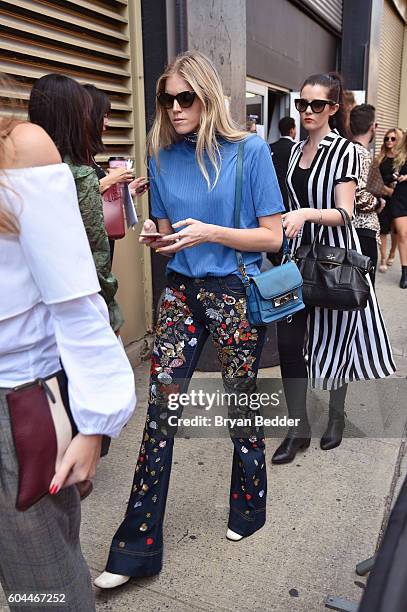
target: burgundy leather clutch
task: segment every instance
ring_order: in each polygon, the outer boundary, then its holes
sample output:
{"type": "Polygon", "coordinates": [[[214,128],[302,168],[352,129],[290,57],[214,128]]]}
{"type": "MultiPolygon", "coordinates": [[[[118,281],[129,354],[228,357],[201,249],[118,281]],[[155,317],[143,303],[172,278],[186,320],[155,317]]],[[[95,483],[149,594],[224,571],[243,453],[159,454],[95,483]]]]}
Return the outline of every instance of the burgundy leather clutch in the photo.
{"type": "Polygon", "coordinates": [[[7,400],[16,453],[19,466],[19,482],[16,508],[22,511],[26,510],[48,493],[51,481],[69,444],[77,431],[69,406],[66,373],[62,370],[44,379],[40,378],[31,383],[17,387],[7,394],[7,400]]]}
{"type": "Polygon", "coordinates": [[[125,225],[124,202],[124,185],[119,183],[118,183],[108,188],[102,195],[103,201],[103,208],[105,228],[109,238],[113,240],[122,239],[125,235],[125,225]]]}

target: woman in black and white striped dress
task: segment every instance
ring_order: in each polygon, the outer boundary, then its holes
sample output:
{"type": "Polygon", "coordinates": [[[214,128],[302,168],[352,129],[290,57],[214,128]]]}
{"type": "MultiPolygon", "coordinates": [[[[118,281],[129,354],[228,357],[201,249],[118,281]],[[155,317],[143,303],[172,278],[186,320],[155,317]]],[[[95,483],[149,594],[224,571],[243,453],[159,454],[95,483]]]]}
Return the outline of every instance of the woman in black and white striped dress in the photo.
{"type": "MultiPolygon", "coordinates": [[[[309,379],[311,387],[330,390],[328,427],[321,440],[321,448],[326,451],[341,444],[344,425],[344,407],[348,381],[382,378],[391,375],[395,370],[389,341],[373,288],[372,287],[367,307],[361,311],[340,311],[309,307],[295,315],[291,323],[285,321],[278,323],[278,341],[283,382],[290,417],[300,419],[299,426],[289,430],[288,435],[273,456],[273,463],[287,463],[293,460],[298,450],[309,447],[311,432],[306,411],[306,393],[309,379]]],[[[335,74],[309,76],[301,89],[301,98],[296,101],[296,108],[300,112],[302,124],[308,132],[308,138],[293,147],[287,174],[287,183],[291,211],[283,215],[286,234],[292,241],[293,253],[300,244],[310,244],[314,237],[315,223],[330,227],[327,233],[330,245],[344,247],[346,234],[341,215],[334,208],[343,207],[352,217],[359,172],[359,159],[355,145],[345,138],[346,130],[343,114],[341,79],[335,74]]],[[[352,247],[361,252],[357,235],[353,229],[352,247]]]]}

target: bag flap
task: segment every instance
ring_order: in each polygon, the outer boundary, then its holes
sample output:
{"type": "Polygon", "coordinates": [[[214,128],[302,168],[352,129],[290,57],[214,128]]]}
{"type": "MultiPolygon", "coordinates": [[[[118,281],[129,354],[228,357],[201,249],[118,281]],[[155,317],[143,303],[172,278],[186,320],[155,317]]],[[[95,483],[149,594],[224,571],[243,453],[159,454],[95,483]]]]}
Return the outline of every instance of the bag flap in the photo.
{"type": "Polygon", "coordinates": [[[251,282],[255,284],[263,299],[271,299],[279,295],[282,295],[302,286],[302,277],[298,268],[294,262],[290,261],[287,263],[274,267],[267,271],[251,278],[251,282]]]}
{"type": "MultiPolygon", "coordinates": [[[[354,266],[363,270],[370,270],[371,264],[370,258],[360,253],[353,249],[349,249],[346,256],[346,249],[339,247],[331,246],[323,244],[316,244],[316,261],[322,264],[341,264],[354,266]]],[[[313,260],[314,258],[311,245],[306,245],[298,247],[296,254],[296,260],[302,260],[308,258],[313,260]]]]}

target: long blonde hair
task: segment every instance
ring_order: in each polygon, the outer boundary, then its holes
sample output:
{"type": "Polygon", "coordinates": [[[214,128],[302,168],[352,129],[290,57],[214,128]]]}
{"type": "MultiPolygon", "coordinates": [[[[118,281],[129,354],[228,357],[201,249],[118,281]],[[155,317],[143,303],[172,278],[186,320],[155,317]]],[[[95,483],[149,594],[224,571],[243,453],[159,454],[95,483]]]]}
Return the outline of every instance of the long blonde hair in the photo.
{"type": "MultiPolygon", "coordinates": [[[[219,75],[210,59],[198,51],[189,51],[176,57],[157,81],[156,91],[157,95],[165,91],[166,80],[169,76],[177,74],[188,82],[200,101],[202,107],[196,145],[196,160],[209,188],[213,188],[217,183],[220,172],[220,154],[217,136],[220,136],[229,141],[234,142],[242,140],[247,137],[247,133],[241,130],[231,117],[224,95],[219,75]],[[204,159],[204,152],[206,152],[215,172],[215,179],[211,187],[209,175],[204,159]]],[[[147,139],[147,149],[150,155],[154,155],[159,169],[159,150],[175,143],[182,139],[176,132],[170,121],[167,111],[160,106],[156,100],[156,112],[155,119],[147,139]]]]}
{"type": "Polygon", "coordinates": [[[387,152],[384,140],[386,137],[393,133],[396,135],[396,145],[395,149],[397,150],[397,148],[399,145],[402,139],[403,134],[402,133],[398,128],[391,128],[386,131],[383,137],[383,143],[382,143],[380,151],[377,157],[377,162],[379,166],[387,156],[387,152]]]}
{"type": "Polygon", "coordinates": [[[397,144],[396,154],[394,160],[394,167],[397,172],[399,172],[402,165],[406,162],[407,158],[407,132],[405,132],[401,140],[397,144]]]}
{"type": "MultiPolygon", "coordinates": [[[[9,137],[12,130],[18,122],[16,121],[11,113],[4,116],[0,116],[0,173],[2,173],[5,164],[6,148],[10,149],[10,141],[9,137]]],[[[14,215],[4,204],[0,199],[0,234],[16,234],[19,230],[19,226],[17,220],[14,215]]],[[[9,91],[14,83],[11,80],[11,79],[0,74],[0,95],[2,90],[9,91]]],[[[21,101],[9,98],[8,106],[15,108],[21,107],[21,101]]],[[[7,97],[3,96],[1,112],[3,111],[7,97]]],[[[0,180],[0,188],[11,189],[8,187],[0,180]]]]}

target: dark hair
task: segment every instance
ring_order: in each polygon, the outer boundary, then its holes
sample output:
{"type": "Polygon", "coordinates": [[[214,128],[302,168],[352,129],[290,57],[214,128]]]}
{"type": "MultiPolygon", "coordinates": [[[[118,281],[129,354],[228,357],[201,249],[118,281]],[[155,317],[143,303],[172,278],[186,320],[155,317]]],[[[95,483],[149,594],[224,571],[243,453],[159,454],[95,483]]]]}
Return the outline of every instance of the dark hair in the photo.
{"type": "Polygon", "coordinates": [[[291,117],[286,116],[288,117],[281,118],[278,125],[279,129],[279,130],[282,136],[288,136],[290,131],[296,127],[295,120],[291,117]]]}
{"type": "Polygon", "coordinates": [[[96,155],[98,153],[102,153],[105,149],[102,140],[104,117],[111,111],[111,105],[108,97],[105,92],[99,89],[95,86],[91,84],[87,84],[83,86],[89,94],[92,100],[91,117],[91,121],[92,123],[90,131],[91,143],[91,149],[92,155],[96,155]]]}
{"type": "Polygon", "coordinates": [[[91,147],[90,140],[91,121],[90,117],[91,107],[91,99],[89,94],[78,82],[67,76],[56,74],[49,74],[40,78],[34,83],[31,93],[28,107],[29,117],[31,122],[40,126],[47,132],[57,147],[62,158],[69,156],[75,165],[90,164],[91,147]]]}
{"type": "Polygon", "coordinates": [[[340,135],[346,138],[350,136],[347,126],[346,114],[343,95],[343,85],[341,76],[335,72],[328,72],[330,73],[312,75],[306,79],[301,87],[301,92],[306,85],[318,85],[324,87],[328,90],[327,94],[327,98],[340,105],[335,115],[330,117],[329,122],[331,129],[336,129],[340,135]]]}
{"type": "Polygon", "coordinates": [[[369,104],[361,104],[354,107],[353,108],[350,113],[350,127],[351,131],[354,136],[362,135],[367,133],[370,127],[375,121],[375,107],[369,104]]]}

